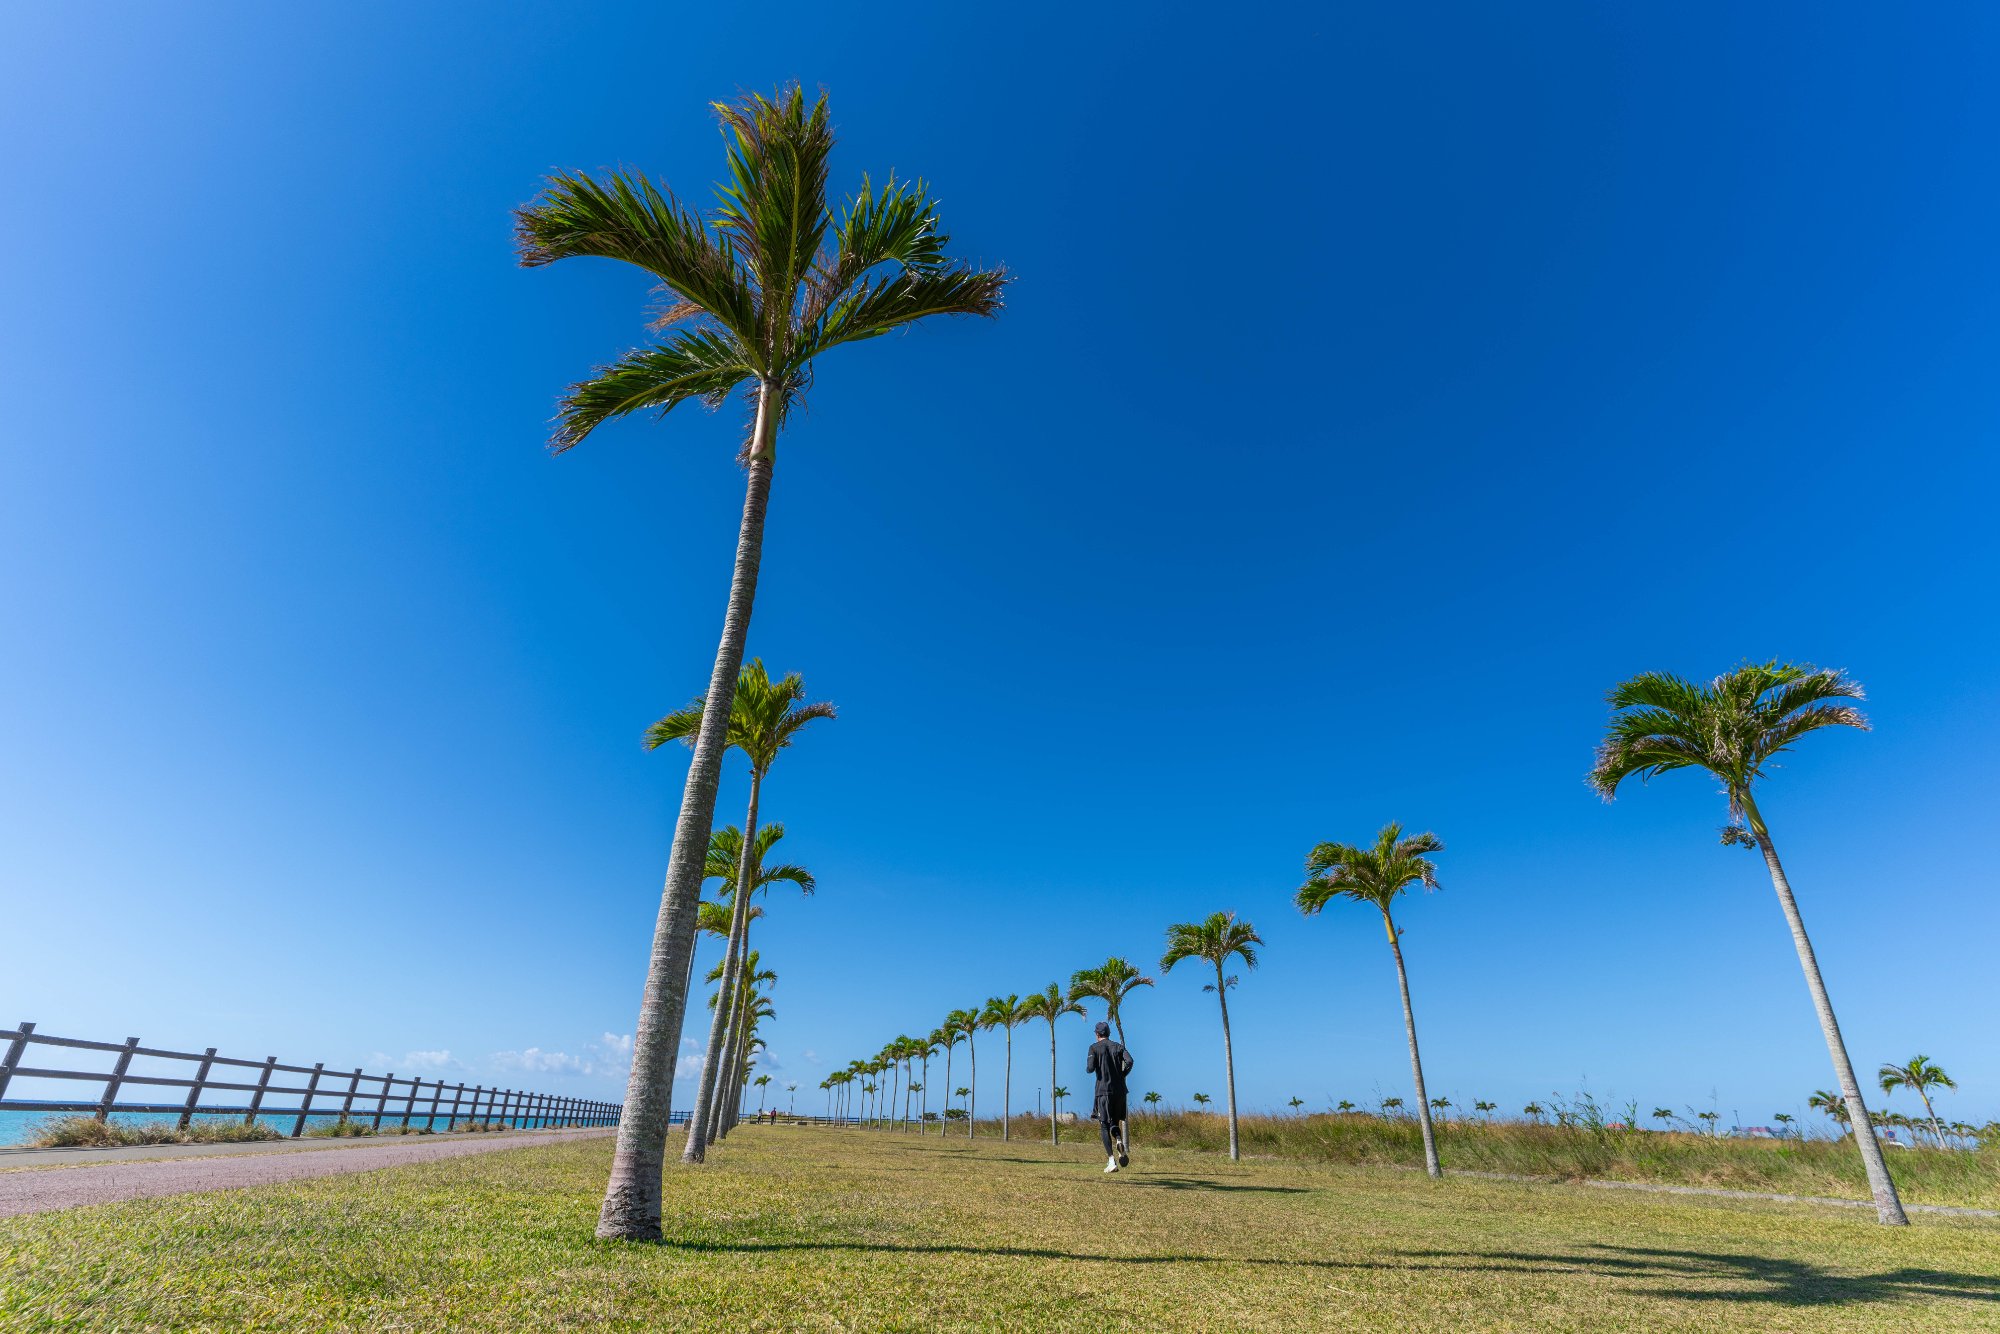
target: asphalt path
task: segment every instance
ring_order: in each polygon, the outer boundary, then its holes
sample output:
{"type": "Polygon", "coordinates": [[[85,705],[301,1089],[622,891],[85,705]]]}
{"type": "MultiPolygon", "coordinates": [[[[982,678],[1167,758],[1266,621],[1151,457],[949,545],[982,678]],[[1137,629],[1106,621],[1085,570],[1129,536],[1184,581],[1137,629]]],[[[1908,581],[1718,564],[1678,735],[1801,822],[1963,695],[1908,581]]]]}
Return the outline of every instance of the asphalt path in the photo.
{"type": "MultiPolygon", "coordinates": [[[[221,1146],[210,1146],[210,1156],[103,1161],[71,1166],[49,1161],[61,1170],[0,1171],[0,1217],[183,1193],[234,1189],[418,1164],[476,1154],[546,1145],[559,1140],[607,1137],[617,1132],[610,1128],[457,1138],[435,1137],[398,1137],[394,1142],[346,1141],[325,1150],[232,1153],[221,1146]]],[[[10,1156],[0,1164],[25,1166],[21,1159],[10,1156]]]]}

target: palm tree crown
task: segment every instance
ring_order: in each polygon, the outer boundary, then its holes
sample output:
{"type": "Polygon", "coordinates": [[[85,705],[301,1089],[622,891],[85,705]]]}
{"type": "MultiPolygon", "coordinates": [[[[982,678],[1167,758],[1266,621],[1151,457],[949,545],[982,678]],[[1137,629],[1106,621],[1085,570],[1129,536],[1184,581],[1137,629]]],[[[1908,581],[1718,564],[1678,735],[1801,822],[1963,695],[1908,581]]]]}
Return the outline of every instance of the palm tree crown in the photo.
{"type": "Polygon", "coordinates": [[[1309,915],[1320,912],[1336,896],[1376,905],[1386,916],[1395,897],[1416,883],[1431,891],[1438,888],[1435,865],[1427,858],[1445,847],[1433,832],[1404,836],[1400,823],[1390,823],[1380,831],[1372,848],[1323,841],[1312,849],[1306,864],[1308,878],[1295,895],[1300,910],[1309,915]]]}
{"type": "MultiPolygon", "coordinates": [[[[740,670],[726,730],[727,744],[745,754],[757,776],[767,775],[780,752],[790,746],[805,726],[815,720],[837,718],[837,707],[826,701],[806,701],[802,676],[794,671],[773,683],[761,659],[754,659],[740,670]]],[[[705,702],[699,698],[649,725],[643,739],[647,749],[656,749],[672,741],[680,741],[691,747],[697,737],[705,702]]]]}
{"type": "Polygon", "coordinates": [[[611,258],[638,266],[658,282],[663,305],[652,325],[663,341],[627,353],[569,389],[559,405],[551,447],[558,452],[575,446],[608,419],[651,408],[663,413],[693,398],[715,408],[746,383],[756,385],[762,409],[745,458],[774,457],[777,431],[810,386],[814,358],[838,345],[875,337],[935,315],[997,315],[1007,275],[954,262],[926,183],[889,181],[878,191],[865,176],[855,197],[838,209],[827,200],[828,163],[835,141],[824,94],[810,105],[796,84],[770,97],[752,93],[731,104],[714,104],[728,147],[729,179],[719,188],[719,205],[706,220],[666,189],[634,173],[613,173],[601,181],[569,172],[549,178],[541,195],[515,213],[519,261],[530,268],[577,256],[611,258]]]}
{"type": "Polygon", "coordinates": [[[1238,921],[1234,912],[1216,912],[1202,922],[1174,924],[1168,928],[1166,949],[1159,964],[1163,972],[1170,972],[1175,965],[1190,958],[1201,958],[1222,969],[1231,956],[1240,957],[1248,967],[1256,967],[1256,948],[1264,943],[1250,923],[1238,921]]]}
{"type": "MultiPolygon", "coordinates": [[[[808,896],[814,893],[817,882],[811,873],[798,864],[780,863],[766,866],[764,860],[771,848],[786,836],[783,822],[773,822],[759,828],[750,856],[752,893],[766,891],[772,884],[789,883],[808,896]]],[[[721,879],[721,898],[732,904],[743,860],[742,833],[732,824],[712,833],[703,879],[721,879]]],[[[762,916],[762,909],[753,905],[747,910],[747,921],[762,916]]],[[[704,910],[712,906],[727,911],[723,904],[704,905],[704,910]]]]}
{"type": "Polygon", "coordinates": [[[1701,685],[1667,673],[1645,673],[1621,683],[1607,696],[1615,714],[1597,751],[1588,782],[1608,801],[1622,782],[1636,775],[1644,782],[1661,773],[1688,767],[1704,768],[1722,782],[1732,819],[1749,818],[1753,829],[1761,825],[1748,794],[1771,760],[1809,732],[1834,725],[1868,730],[1866,717],[1843,701],[1863,699],[1863,689],[1841,671],[1775,663],[1747,664],[1701,685]]]}
{"type": "Polygon", "coordinates": [[[1139,970],[1122,957],[1114,956],[1098,967],[1079,970],[1072,975],[1069,994],[1072,1000],[1095,999],[1103,1001],[1107,1008],[1107,1017],[1118,1031],[1121,1043],[1124,1039],[1121,1012],[1124,998],[1137,988],[1155,986],[1154,979],[1140,975],[1139,970]]]}

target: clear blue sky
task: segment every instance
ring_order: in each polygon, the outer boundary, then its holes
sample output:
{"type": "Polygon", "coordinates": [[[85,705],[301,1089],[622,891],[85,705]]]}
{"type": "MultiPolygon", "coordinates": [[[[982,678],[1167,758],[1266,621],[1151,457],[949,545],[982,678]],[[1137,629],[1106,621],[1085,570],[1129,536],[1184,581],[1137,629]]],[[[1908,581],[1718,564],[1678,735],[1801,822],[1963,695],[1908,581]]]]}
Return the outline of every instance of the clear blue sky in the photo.
{"type": "MultiPolygon", "coordinates": [[[[616,1094],[685,761],[639,749],[641,727],[700,687],[715,643],[740,496],[737,411],[619,424],[559,460],[542,449],[559,388],[642,338],[646,282],[612,265],[513,266],[508,214],[550,169],[636,165],[702,198],[722,159],[706,101],[793,77],[829,88],[843,137],[836,182],[894,169],[932,179],[962,253],[1020,275],[998,323],[946,324],[832,355],[782,451],[752,649],[843,709],[785,758],[766,796],[821,893],[775,900],[760,943],[780,974],[773,1056],[808,1090],[833,1065],[1000,990],[1029,990],[1115,952],[1155,962],[1167,923],[1233,907],[1269,941],[1234,998],[1242,1096],[1254,1106],[1407,1092],[1392,963],[1366,909],[1302,920],[1289,901],[1308,847],[1399,819],[1441,834],[1443,891],[1403,911],[1432,1088],[1507,1105],[1577,1090],[1768,1120],[1831,1076],[1773,893],[1754,858],[1715,843],[1723,805],[1704,778],[1680,774],[1605,807],[1582,784],[1609,685],[1642,668],[1708,675],[1752,656],[1845,666],[1869,686],[1875,733],[1815,736],[1769,784],[1767,802],[1860,1066],[1925,1051],[1960,1077],[1948,1115],[2000,1115],[1991,958],[1997,934],[1994,430],[2000,424],[1996,20],[1983,7],[1417,6],[1249,11],[935,8],[864,26],[833,5],[755,14],[659,7],[9,6],[0,60],[0,451],[0,1021],[263,1056],[434,1068],[616,1094]]],[[[1133,1002],[1136,1081],[1177,1101],[1222,1085],[1214,1004],[1191,971],[1133,1002]]],[[[1023,1029],[1016,1105],[1046,1081],[1044,1035],[1023,1029]]],[[[744,776],[732,767],[720,811],[740,819],[744,776]]]]}

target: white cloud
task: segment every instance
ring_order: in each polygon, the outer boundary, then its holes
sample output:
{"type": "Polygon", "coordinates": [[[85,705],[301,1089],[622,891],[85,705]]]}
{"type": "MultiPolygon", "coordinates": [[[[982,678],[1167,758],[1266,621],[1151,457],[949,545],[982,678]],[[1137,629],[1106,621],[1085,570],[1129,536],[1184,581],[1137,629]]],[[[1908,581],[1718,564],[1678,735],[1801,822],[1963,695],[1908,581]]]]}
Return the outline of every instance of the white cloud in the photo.
{"type": "Polygon", "coordinates": [[[804,1060],[810,1065],[817,1066],[821,1064],[821,1059],[815,1050],[811,1049],[806,1049],[802,1054],[804,1060]]]}
{"type": "Polygon", "coordinates": [[[409,1072],[447,1070],[463,1068],[463,1063],[455,1059],[449,1049],[407,1051],[398,1068],[409,1072]]]}
{"type": "Polygon", "coordinates": [[[495,1052],[490,1059],[493,1066],[503,1070],[541,1073],[574,1074],[593,1073],[590,1064],[581,1058],[558,1051],[545,1051],[535,1046],[524,1050],[495,1052]]]}

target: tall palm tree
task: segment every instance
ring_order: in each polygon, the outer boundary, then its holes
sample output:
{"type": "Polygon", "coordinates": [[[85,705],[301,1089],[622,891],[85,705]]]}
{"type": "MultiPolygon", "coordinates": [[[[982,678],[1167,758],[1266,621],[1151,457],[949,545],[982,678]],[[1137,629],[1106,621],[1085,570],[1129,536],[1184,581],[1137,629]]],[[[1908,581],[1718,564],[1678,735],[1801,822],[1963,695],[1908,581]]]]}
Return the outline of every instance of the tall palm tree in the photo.
{"type": "Polygon", "coordinates": [[[1904,1065],[1885,1063],[1879,1069],[1879,1082],[1886,1096],[1898,1088],[1908,1088],[1917,1093],[1924,1104],[1927,1118],[1940,1147],[1946,1147],[1944,1134],[1932,1104],[1930,1093],[1931,1088],[1956,1089],[1956,1084],[1944,1070],[1920,1053],[1904,1065]]]}
{"type": "MultiPolygon", "coordinates": [[[[722,879],[722,897],[730,902],[730,942],[736,946],[736,975],[724,974],[724,994],[728,1008],[728,1024],[723,1028],[721,1070],[734,1070],[742,1053],[734,1047],[747,993],[742,982],[742,961],[750,955],[750,925],[765,912],[750,902],[757,894],[768,894],[773,884],[793,884],[801,894],[811,894],[818,885],[807,869],[792,862],[768,863],[769,852],[784,840],[784,825],[774,820],[756,832],[748,847],[733,823],[713,833],[708,842],[708,866],[704,875],[722,879]],[[738,894],[735,889],[747,873],[751,894],[738,894]]],[[[724,1080],[713,1080],[708,1103],[708,1137],[712,1143],[736,1124],[736,1102],[723,1097],[724,1080]]],[[[709,1064],[704,1053],[704,1071],[709,1064]]]]}
{"type": "Polygon", "coordinates": [[[981,1012],[980,1025],[985,1028],[1001,1027],[1005,1033],[1006,1051],[1003,1081],[1003,1105],[1002,1138],[1004,1143],[1010,1136],[1011,1106],[1011,1039],[1014,1028],[1026,1017],[1021,999],[1016,993],[1005,996],[989,998],[981,1012]]]}
{"type": "Polygon", "coordinates": [[[970,1070],[967,1087],[967,1111],[968,1139],[972,1136],[975,1117],[974,1110],[977,1080],[975,1034],[981,1025],[979,1012],[974,1009],[958,1009],[949,1013],[946,1023],[949,1030],[963,1035],[968,1047],[970,1070]]]}
{"type": "MultiPolygon", "coordinates": [[[[774,683],[760,659],[741,667],[727,720],[726,745],[742,752],[750,763],[750,793],[743,831],[736,839],[739,862],[734,883],[759,886],[752,866],[768,845],[761,840],[758,825],[763,784],[776,760],[811,722],[838,716],[832,703],[807,701],[802,676],[792,672],[774,683]]],[[[721,1078],[736,1054],[725,1042],[743,1003],[736,969],[746,947],[748,894],[735,895],[736,916],[728,946],[723,988],[726,1003],[717,1010],[698,1088],[695,1111],[683,1155],[684,1161],[701,1162],[707,1146],[716,1138],[721,1078]]],[[[676,740],[692,746],[699,738],[707,700],[697,699],[650,725],[644,743],[653,750],[676,740]]],[[[732,1114],[737,1100],[727,1102],[732,1114]]],[[[810,893],[810,883],[800,886],[810,893]]]]}
{"type": "MultiPolygon", "coordinates": [[[[935,1030],[924,1039],[919,1040],[919,1049],[922,1071],[919,1084],[918,1125],[920,1135],[927,1133],[926,1125],[928,1081],[928,1060],[941,1048],[947,1049],[947,1067],[949,1062],[946,1032],[941,1028],[935,1030]]],[[[947,1068],[947,1087],[949,1087],[949,1077],[947,1068]]]]}
{"type": "Polygon", "coordinates": [[[1174,924],[1166,930],[1166,950],[1159,964],[1163,973],[1170,972],[1176,964],[1193,957],[1208,961],[1215,969],[1216,981],[1203,989],[1216,992],[1221,1010],[1227,1086],[1230,1158],[1240,1160],[1238,1116],[1233,1064],[1233,1047],[1225,993],[1238,982],[1234,976],[1224,976],[1227,963],[1232,956],[1241,958],[1247,969],[1257,966],[1256,947],[1263,943],[1251,923],[1238,921],[1234,912],[1219,912],[1200,922],[1174,924]]]}
{"type": "Polygon", "coordinates": [[[1125,1034],[1122,1025],[1122,1003],[1130,993],[1140,987],[1153,987],[1154,979],[1140,975],[1139,970],[1122,957],[1114,956],[1098,967],[1076,971],[1071,977],[1070,1000],[1094,999],[1102,1001],[1107,1006],[1107,1017],[1117,1031],[1119,1043],[1124,1044],[1125,1034]]]}
{"type": "Polygon", "coordinates": [[[1857,1127],[1856,1141],[1882,1224],[1905,1225],[1907,1219],[1878,1141],[1867,1131],[1866,1107],[1805,924],[1752,789],[1768,764],[1809,732],[1836,726],[1867,730],[1866,718],[1847,701],[1862,699],[1862,688],[1841,671],[1774,663],[1744,665],[1703,685],[1664,673],[1645,673],[1619,684],[1607,697],[1614,713],[1588,779],[1608,802],[1625,779],[1637,775],[1641,780],[1682,768],[1703,768],[1721,782],[1732,822],[1722,830],[1724,843],[1751,846],[1761,853],[1784,914],[1830,1054],[1841,1093],[1857,1127]]]}
{"type": "MultiPolygon", "coordinates": [[[[1051,982],[1044,991],[1029,995],[1022,1005],[1023,1017],[1042,1018],[1048,1022],[1051,1048],[1051,1089],[1055,1089],[1058,1072],[1056,1028],[1057,1020],[1067,1014],[1084,1014],[1083,1006],[1068,998],[1057,983],[1051,982]]],[[[1052,1143],[1059,1145],[1059,1127],[1055,1105],[1056,1099],[1051,1095],[1050,1126],[1052,1143]]]]}
{"type": "Polygon", "coordinates": [[[662,1088],[675,1059],[686,996],[681,988],[733,695],[754,602],[779,430],[810,387],[816,358],[837,346],[885,334],[935,315],[996,315],[1006,275],[951,262],[934,203],[924,183],[891,182],[879,192],[866,181],[845,208],[832,206],[825,191],[834,135],[823,96],[811,105],[796,87],[715,106],[726,138],[729,176],[714,214],[706,220],[656,183],[624,172],[599,180],[575,173],[559,175],[515,215],[520,262],[530,268],[573,257],[611,258],[635,265],[659,283],[668,303],[655,322],[662,341],[626,354],[571,388],[559,406],[552,449],[567,451],[609,419],[651,409],[663,413],[694,398],[716,408],[741,389],[755,408],[742,455],[746,489],[727,610],[676,829],[634,1045],[634,1060],[599,1232],[606,1239],[657,1239],[667,1126],[662,1088]]]}
{"type": "Polygon", "coordinates": [[[1406,1027],[1426,1169],[1431,1178],[1442,1174],[1425,1086],[1403,954],[1400,947],[1400,930],[1392,921],[1391,902],[1414,883],[1430,891],[1437,888],[1435,868],[1426,855],[1441,851],[1444,845],[1431,832],[1404,837],[1400,823],[1384,826],[1370,849],[1330,842],[1318,844],[1306,859],[1307,880],[1297,892],[1296,901],[1303,914],[1316,914],[1335,896],[1372,904],[1380,910],[1396,965],[1406,1027]]]}
{"type": "Polygon", "coordinates": [[[767,1074],[759,1074],[752,1083],[759,1089],[760,1096],[758,1114],[761,1119],[763,1113],[767,1088],[771,1081],[771,1076],[767,1074]]]}
{"type": "MultiPolygon", "coordinates": [[[[713,832],[705,877],[722,879],[721,897],[730,904],[728,936],[736,957],[737,975],[724,983],[729,1019],[719,1069],[734,1069],[732,1062],[740,1055],[732,1045],[746,994],[741,984],[740,968],[748,950],[750,927],[765,911],[750,901],[774,884],[789,883],[809,897],[816,890],[816,879],[802,867],[789,863],[768,863],[770,852],[785,836],[785,826],[778,821],[759,827],[748,847],[735,825],[713,832]],[[746,896],[735,892],[746,872],[753,891],[746,896]]],[[[722,1081],[712,1082],[707,1121],[710,1144],[734,1123],[734,1116],[722,1113],[722,1081]]],[[[746,697],[739,692],[739,704],[746,697]]]]}

